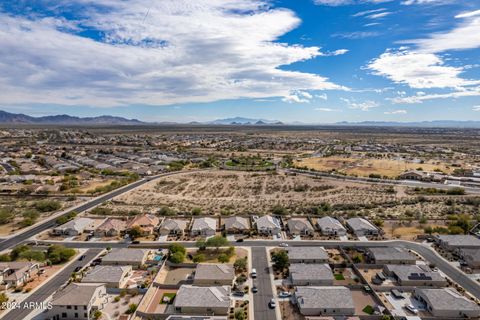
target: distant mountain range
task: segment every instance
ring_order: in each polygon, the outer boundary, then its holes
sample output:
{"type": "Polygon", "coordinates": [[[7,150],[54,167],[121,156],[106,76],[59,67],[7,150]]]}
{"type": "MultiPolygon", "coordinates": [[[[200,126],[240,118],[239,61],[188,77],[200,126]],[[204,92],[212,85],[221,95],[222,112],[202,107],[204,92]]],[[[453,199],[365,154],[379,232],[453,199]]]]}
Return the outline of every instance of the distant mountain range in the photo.
{"type": "Polygon", "coordinates": [[[135,119],[128,119],[120,117],[110,116],[107,115],[95,117],[80,117],[65,115],[59,115],[38,117],[34,117],[23,114],[15,114],[0,110],[0,123],[17,124],[56,124],[85,125],[136,125],[145,124],[145,123],[135,119]]]}
{"type": "MultiPolygon", "coordinates": [[[[286,123],[276,120],[272,120],[238,117],[234,117],[204,122],[191,122],[187,125],[250,125],[255,126],[270,125],[317,126],[326,126],[330,125],[337,126],[345,126],[408,127],[419,127],[432,128],[436,127],[451,128],[480,128],[480,121],[473,120],[469,121],[441,120],[417,122],[397,122],[375,121],[353,122],[340,122],[327,124],[317,123],[308,123],[296,122],[286,123]]],[[[80,117],[65,115],[58,115],[38,117],[29,116],[24,114],[15,114],[0,110],[0,123],[5,124],[34,124],[57,125],[171,125],[182,124],[175,122],[145,122],[135,119],[128,119],[121,117],[106,115],[94,117],[80,117]]]]}
{"type": "Polygon", "coordinates": [[[277,120],[256,119],[240,117],[233,117],[235,118],[218,119],[213,121],[207,122],[205,123],[207,124],[222,125],[283,125],[283,123],[277,120]]]}
{"type": "Polygon", "coordinates": [[[469,121],[443,120],[434,120],[432,121],[410,122],[396,122],[374,121],[352,122],[348,122],[344,121],[335,123],[335,125],[356,126],[374,126],[397,127],[416,127],[433,128],[437,127],[442,128],[480,128],[480,121],[471,120],[469,121]]]}

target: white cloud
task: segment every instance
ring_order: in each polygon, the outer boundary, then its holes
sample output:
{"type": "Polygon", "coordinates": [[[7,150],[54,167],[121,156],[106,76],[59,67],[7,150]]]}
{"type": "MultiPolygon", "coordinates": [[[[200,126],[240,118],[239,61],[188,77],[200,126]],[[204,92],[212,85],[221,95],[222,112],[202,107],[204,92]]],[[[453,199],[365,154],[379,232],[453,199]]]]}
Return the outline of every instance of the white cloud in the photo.
{"type": "Polygon", "coordinates": [[[472,110],[475,111],[480,111],[480,105],[472,107],[472,110]]]}
{"type": "Polygon", "coordinates": [[[384,114],[389,115],[403,114],[407,114],[407,111],[402,109],[398,110],[396,110],[384,112],[384,114]]]}
{"type": "Polygon", "coordinates": [[[391,2],[394,0],[313,0],[313,1],[316,5],[333,6],[340,6],[356,4],[369,4],[367,3],[376,4],[391,2]]]}
{"type": "Polygon", "coordinates": [[[405,5],[419,5],[428,4],[439,5],[453,2],[454,0],[405,0],[400,4],[405,5]]]}
{"type": "Polygon", "coordinates": [[[359,17],[369,15],[374,13],[383,12],[381,11],[386,11],[386,8],[378,8],[380,9],[375,9],[363,11],[357,12],[358,13],[351,15],[354,17],[359,17]]]}
{"type": "Polygon", "coordinates": [[[425,39],[418,39],[402,41],[402,43],[414,44],[418,47],[417,50],[423,52],[436,53],[451,50],[460,50],[480,48],[480,23],[480,10],[469,12],[458,15],[455,17],[465,19],[457,27],[446,32],[435,33],[425,39]]]}
{"type": "Polygon", "coordinates": [[[313,110],[317,111],[326,112],[334,112],[339,111],[338,109],[326,108],[316,108],[313,110]]]}
{"type": "Polygon", "coordinates": [[[313,97],[311,94],[305,91],[297,90],[283,97],[282,100],[283,102],[292,103],[310,103],[310,101],[313,97]]]}
{"type": "Polygon", "coordinates": [[[373,60],[366,67],[374,71],[374,74],[384,76],[396,83],[402,84],[406,84],[412,88],[460,88],[466,86],[475,85],[480,83],[480,81],[467,80],[460,77],[460,74],[465,70],[461,67],[446,66],[441,58],[435,54],[414,52],[415,51],[402,50],[404,51],[388,51],[382,54],[380,57],[373,60]]]}
{"type": "Polygon", "coordinates": [[[445,93],[439,93],[419,95],[403,97],[399,97],[391,98],[390,100],[395,103],[404,103],[411,104],[422,103],[423,101],[437,99],[459,98],[466,97],[473,97],[480,96],[480,86],[475,88],[469,89],[451,92],[445,93]]]}
{"type": "Polygon", "coordinates": [[[361,39],[379,36],[380,34],[379,32],[363,31],[353,31],[355,32],[339,33],[333,34],[332,37],[335,37],[349,39],[361,39]]]}
{"type": "Polygon", "coordinates": [[[378,103],[370,100],[362,102],[357,102],[349,99],[343,98],[339,98],[347,104],[350,109],[358,109],[362,111],[368,111],[373,108],[379,107],[378,103]]]}
{"type": "Polygon", "coordinates": [[[366,18],[371,19],[380,19],[392,14],[392,12],[380,12],[382,13],[377,13],[366,16],[366,18]]]}
{"type": "Polygon", "coordinates": [[[0,92],[0,104],[44,103],[76,105],[110,106],[136,103],[158,105],[192,102],[206,102],[224,99],[282,97],[289,96],[292,91],[338,89],[343,88],[316,74],[281,70],[279,67],[325,55],[318,47],[306,47],[276,42],[279,37],[297,27],[300,21],[291,10],[268,8],[265,2],[260,0],[167,0],[161,1],[139,0],[120,1],[104,0],[46,0],[41,3],[57,10],[81,4],[83,20],[69,21],[56,17],[12,17],[0,11],[0,92]],[[98,41],[77,35],[83,27],[97,30],[106,36],[98,41]]]}
{"type": "Polygon", "coordinates": [[[314,97],[327,101],[325,100],[328,100],[328,97],[326,93],[322,93],[324,94],[319,94],[314,97]]]}

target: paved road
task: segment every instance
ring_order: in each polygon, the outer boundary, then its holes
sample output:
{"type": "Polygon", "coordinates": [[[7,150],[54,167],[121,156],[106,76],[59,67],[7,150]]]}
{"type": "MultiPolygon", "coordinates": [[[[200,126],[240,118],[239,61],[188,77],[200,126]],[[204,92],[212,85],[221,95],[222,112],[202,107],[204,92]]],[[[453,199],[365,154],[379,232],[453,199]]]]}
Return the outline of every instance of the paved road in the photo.
{"type": "MultiPolygon", "coordinates": [[[[83,267],[92,261],[102,250],[100,249],[90,249],[85,253],[86,257],[81,261],[76,261],[69,265],[54,277],[25,299],[21,304],[22,307],[24,303],[36,302],[40,303],[46,300],[67,282],[76,267],[80,266],[83,267]]],[[[23,319],[29,315],[34,310],[26,308],[18,308],[11,311],[1,317],[4,320],[16,320],[23,319]]]]}
{"type": "Polygon", "coordinates": [[[257,273],[257,279],[254,279],[255,283],[257,284],[258,292],[254,294],[254,319],[271,320],[276,320],[276,314],[274,309],[269,308],[268,303],[273,296],[271,281],[265,247],[252,247],[252,267],[256,269],[257,273]]]}
{"type": "MultiPolygon", "coordinates": [[[[113,191],[107,194],[94,199],[80,206],[67,211],[61,216],[65,216],[73,212],[79,213],[92,208],[117,196],[130,191],[150,181],[158,178],[185,172],[186,171],[180,171],[178,172],[174,172],[157,175],[158,176],[149,177],[139,180],[128,185],[113,191]]],[[[24,232],[7,239],[0,242],[0,252],[15,246],[35,235],[55,226],[56,224],[56,219],[52,219],[38,224],[24,232]]]]}

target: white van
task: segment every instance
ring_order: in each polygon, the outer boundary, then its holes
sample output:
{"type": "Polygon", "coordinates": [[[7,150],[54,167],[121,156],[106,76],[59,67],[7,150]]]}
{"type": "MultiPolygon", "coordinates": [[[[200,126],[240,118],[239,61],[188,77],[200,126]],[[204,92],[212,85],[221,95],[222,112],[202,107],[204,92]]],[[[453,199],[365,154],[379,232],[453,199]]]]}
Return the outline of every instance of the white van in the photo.
{"type": "Polygon", "coordinates": [[[252,268],[251,276],[252,278],[256,278],[257,276],[256,269],[254,268],[252,268]]]}

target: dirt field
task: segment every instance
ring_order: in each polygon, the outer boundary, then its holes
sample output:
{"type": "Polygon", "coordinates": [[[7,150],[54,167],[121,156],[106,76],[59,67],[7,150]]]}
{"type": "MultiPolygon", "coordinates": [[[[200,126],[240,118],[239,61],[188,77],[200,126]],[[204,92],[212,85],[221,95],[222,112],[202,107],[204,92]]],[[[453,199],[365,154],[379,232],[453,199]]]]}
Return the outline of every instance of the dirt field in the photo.
{"type": "Polygon", "coordinates": [[[446,173],[450,173],[454,170],[445,164],[437,161],[431,161],[423,163],[418,163],[389,159],[375,159],[333,156],[331,157],[318,157],[306,158],[295,162],[296,166],[301,167],[306,167],[321,171],[330,171],[335,170],[350,175],[367,177],[371,174],[380,174],[378,175],[394,178],[406,170],[413,170],[421,168],[425,171],[429,171],[440,170],[446,173]]]}
{"type": "Polygon", "coordinates": [[[385,186],[381,186],[314,178],[303,176],[289,176],[282,174],[215,171],[198,173],[186,173],[164,178],[158,181],[153,181],[125,195],[117,197],[110,205],[116,209],[128,210],[132,209],[156,211],[162,206],[166,206],[181,212],[189,212],[194,208],[201,208],[204,214],[218,214],[223,210],[233,214],[262,214],[270,212],[275,205],[282,205],[293,212],[302,213],[303,209],[318,205],[323,202],[336,203],[382,203],[396,200],[396,195],[387,193],[385,186]]]}

